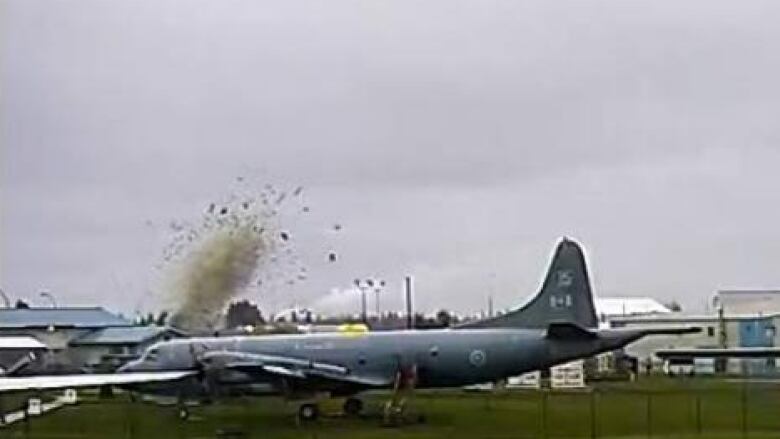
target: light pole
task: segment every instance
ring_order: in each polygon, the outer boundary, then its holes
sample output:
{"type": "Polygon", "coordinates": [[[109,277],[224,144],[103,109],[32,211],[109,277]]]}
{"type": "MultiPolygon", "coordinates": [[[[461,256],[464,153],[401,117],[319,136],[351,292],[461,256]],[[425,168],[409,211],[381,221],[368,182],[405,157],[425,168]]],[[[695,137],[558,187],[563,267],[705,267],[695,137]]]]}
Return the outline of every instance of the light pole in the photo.
{"type": "Polygon", "coordinates": [[[385,281],[380,279],[370,278],[362,279],[356,278],[354,281],[355,286],[361,291],[361,317],[363,322],[367,323],[368,320],[367,315],[367,292],[372,289],[375,294],[375,308],[378,321],[380,314],[379,297],[380,293],[385,285],[385,281]]]}
{"type": "Polygon", "coordinates": [[[367,283],[358,278],[357,277],[354,281],[355,286],[358,288],[361,294],[361,319],[364,324],[368,323],[367,322],[367,312],[366,291],[368,287],[367,283]]]}
{"type": "Polygon", "coordinates": [[[53,308],[57,308],[58,306],[56,300],[52,294],[50,292],[46,291],[42,291],[39,293],[40,297],[47,298],[51,303],[53,308]]]}
{"type": "Polygon", "coordinates": [[[377,322],[381,320],[380,307],[380,293],[385,285],[385,280],[379,280],[374,282],[375,302],[375,309],[377,318],[377,322]]]}

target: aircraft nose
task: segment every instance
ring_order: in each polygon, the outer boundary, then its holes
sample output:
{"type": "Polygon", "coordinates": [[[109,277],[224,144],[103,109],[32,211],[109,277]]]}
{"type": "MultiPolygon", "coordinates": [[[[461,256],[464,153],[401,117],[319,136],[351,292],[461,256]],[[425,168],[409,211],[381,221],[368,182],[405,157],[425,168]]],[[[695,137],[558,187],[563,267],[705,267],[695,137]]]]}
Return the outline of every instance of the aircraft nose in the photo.
{"type": "Polygon", "coordinates": [[[136,371],[141,362],[141,360],[133,360],[119,367],[116,372],[121,373],[131,372],[136,371]]]}

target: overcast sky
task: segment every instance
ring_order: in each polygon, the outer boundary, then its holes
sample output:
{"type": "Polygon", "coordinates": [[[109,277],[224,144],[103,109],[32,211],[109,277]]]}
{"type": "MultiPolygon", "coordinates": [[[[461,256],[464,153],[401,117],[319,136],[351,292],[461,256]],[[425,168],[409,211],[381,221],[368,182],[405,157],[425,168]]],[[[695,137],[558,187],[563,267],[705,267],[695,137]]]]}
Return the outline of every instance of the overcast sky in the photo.
{"type": "Polygon", "coordinates": [[[169,1],[66,1],[0,0],[0,145],[2,149],[1,286],[12,298],[23,297],[42,305],[38,290],[50,290],[63,305],[99,304],[127,313],[159,307],[157,270],[169,220],[196,218],[206,204],[228,192],[238,176],[291,188],[303,184],[311,215],[292,218],[297,248],[313,275],[305,284],[249,294],[268,308],[316,303],[333,288],[348,288],[355,276],[377,275],[389,281],[386,306],[400,308],[401,277],[414,273],[419,308],[482,309],[490,293],[499,308],[520,303],[536,290],[554,245],[562,234],[578,239],[586,247],[597,295],[650,296],[700,311],[716,289],[724,287],[780,287],[780,3],[773,1],[401,1],[169,1]],[[338,263],[327,263],[323,253],[332,248],[340,253],[338,263]],[[334,221],[345,225],[339,234],[327,232],[334,221]]]}

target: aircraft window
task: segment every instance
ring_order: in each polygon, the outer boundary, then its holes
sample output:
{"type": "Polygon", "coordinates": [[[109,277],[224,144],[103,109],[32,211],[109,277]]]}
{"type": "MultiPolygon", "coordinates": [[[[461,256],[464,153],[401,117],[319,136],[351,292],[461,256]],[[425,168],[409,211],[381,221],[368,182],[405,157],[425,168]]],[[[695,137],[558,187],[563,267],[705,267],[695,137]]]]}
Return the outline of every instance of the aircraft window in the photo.
{"type": "Polygon", "coordinates": [[[437,357],[439,353],[439,350],[437,346],[434,346],[430,348],[429,352],[432,358],[433,357],[437,357]]]}
{"type": "Polygon", "coordinates": [[[362,366],[366,364],[367,360],[365,354],[360,354],[358,358],[358,364],[362,366]]]}

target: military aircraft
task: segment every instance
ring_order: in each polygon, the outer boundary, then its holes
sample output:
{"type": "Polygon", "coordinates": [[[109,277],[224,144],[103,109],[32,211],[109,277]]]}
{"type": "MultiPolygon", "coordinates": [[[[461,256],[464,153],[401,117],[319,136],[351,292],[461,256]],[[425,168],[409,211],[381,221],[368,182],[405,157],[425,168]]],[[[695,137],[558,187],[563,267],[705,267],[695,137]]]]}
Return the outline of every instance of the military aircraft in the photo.
{"type": "MultiPolygon", "coordinates": [[[[393,389],[392,395],[385,407],[385,416],[397,416],[403,412],[405,397],[415,388],[457,387],[499,380],[619,348],[646,335],[696,332],[699,328],[599,329],[583,252],[577,242],[564,238],[558,244],[540,291],[525,305],[500,316],[445,329],[331,333],[294,335],[218,337],[181,339],[161,342],[151,347],[137,360],[127,364],[114,374],[55,377],[0,378],[0,391],[106,385],[117,385],[143,393],[176,396],[182,401],[193,398],[211,398],[235,393],[274,394],[307,400],[299,405],[298,414],[301,419],[315,419],[319,412],[315,395],[346,397],[343,409],[348,414],[358,414],[364,405],[356,395],[370,389],[393,389]]],[[[188,415],[182,404],[182,416],[188,415]]]]}

